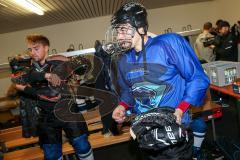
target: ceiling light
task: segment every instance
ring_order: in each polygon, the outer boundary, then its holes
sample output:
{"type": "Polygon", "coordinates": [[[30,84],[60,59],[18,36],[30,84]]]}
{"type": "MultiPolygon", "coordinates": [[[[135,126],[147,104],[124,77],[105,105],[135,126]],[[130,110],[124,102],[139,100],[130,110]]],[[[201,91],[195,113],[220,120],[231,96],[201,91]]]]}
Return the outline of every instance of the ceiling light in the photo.
{"type": "Polygon", "coordinates": [[[32,1],[30,0],[14,0],[15,2],[26,9],[31,11],[39,15],[43,15],[44,13],[43,9],[38,5],[32,1]]]}

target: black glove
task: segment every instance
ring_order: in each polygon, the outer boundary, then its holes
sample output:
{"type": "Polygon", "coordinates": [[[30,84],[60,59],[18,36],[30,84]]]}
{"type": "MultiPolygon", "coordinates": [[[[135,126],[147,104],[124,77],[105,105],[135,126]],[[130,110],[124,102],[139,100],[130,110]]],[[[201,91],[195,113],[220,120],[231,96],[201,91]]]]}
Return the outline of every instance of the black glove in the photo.
{"type": "Polygon", "coordinates": [[[11,75],[11,79],[12,83],[16,84],[20,84],[24,85],[28,84],[28,79],[27,74],[23,73],[19,73],[17,74],[13,74],[11,75]]]}
{"type": "Polygon", "coordinates": [[[184,128],[184,127],[177,124],[175,116],[173,114],[175,111],[175,109],[168,107],[158,107],[160,108],[155,108],[149,111],[137,116],[132,123],[130,130],[131,136],[138,141],[139,145],[139,147],[144,149],[161,150],[173,145],[175,145],[179,143],[185,143],[188,139],[187,132],[184,128]]]}

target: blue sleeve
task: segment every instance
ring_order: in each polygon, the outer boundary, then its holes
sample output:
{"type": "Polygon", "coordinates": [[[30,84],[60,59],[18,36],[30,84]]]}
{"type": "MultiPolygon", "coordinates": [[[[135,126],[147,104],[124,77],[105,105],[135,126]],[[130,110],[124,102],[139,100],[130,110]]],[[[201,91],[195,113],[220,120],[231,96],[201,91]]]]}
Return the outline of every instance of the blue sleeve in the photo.
{"type": "Polygon", "coordinates": [[[120,101],[125,103],[129,105],[129,107],[133,107],[135,105],[135,101],[132,94],[130,86],[127,84],[124,73],[123,74],[123,69],[120,67],[125,65],[121,63],[124,62],[120,60],[118,63],[118,77],[117,75],[118,79],[118,83],[120,87],[120,101]]]}
{"type": "Polygon", "coordinates": [[[175,66],[180,74],[185,80],[186,82],[184,94],[182,101],[185,101],[195,106],[199,106],[203,104],[203,102],[205,95],[207,88],[208,90],[209,84],[209,80],[208,76],[204,73],[203,69],[197,57],[189,43],[181,36],[176,34],[171,34],[168,38],[168,40],[167,40],[170,45],[170,49],[169,56],[169,63],[170,63],[175,66]]]}

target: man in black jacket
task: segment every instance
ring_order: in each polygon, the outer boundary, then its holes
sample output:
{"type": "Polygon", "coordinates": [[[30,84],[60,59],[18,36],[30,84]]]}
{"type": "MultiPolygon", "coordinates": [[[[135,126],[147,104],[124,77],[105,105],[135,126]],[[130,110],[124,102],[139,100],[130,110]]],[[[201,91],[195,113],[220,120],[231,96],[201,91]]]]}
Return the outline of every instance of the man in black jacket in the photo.
{"type": "MultiPolygon", "coordinates": [[[[87,130],[86,123],[74,122],[75,121],[69,122],[63,121],[56,117],[54,110],[57,102],[64,98],[64,95],[60,93],[62,93],[63,86],[62,84],[65,79],[61,78],[64,75],[59,75],[52,73],[53,70],[63,63],[63,61],[55,60],[50,61],[47,59],[48,55],[49,47],[49,40],[45,36],[39,35],[30,35],[26,37],[29,54],[32,59],[32,63],[30,71],[27,73],[28,85],[16,84],[16,88],[24,93],[32,96],[32,98],[37,100],[37,105],[40,109],[39,126],[38,125],[39,136],[39,140],[46,160],[62,160],[62,130],[64,130],[78,157],[82,160],[94,160],[92,150],[87,138],[87,130]]],[[[63,104],[62,107],[70,107],[63,104]]]]}
{"type": "Polygon", "coordinates": [[[216,60],[227,61],[237,61],[238,57],[237,43],[236,38],[233,33],[230,32],[230,26],[228,22],[226,21],[222,21],[219,25],[219,32],[217,36],[215,37],[215,41],[213,45],[210,47],[214,48],[214,51],[216,55],[216,60]]]}

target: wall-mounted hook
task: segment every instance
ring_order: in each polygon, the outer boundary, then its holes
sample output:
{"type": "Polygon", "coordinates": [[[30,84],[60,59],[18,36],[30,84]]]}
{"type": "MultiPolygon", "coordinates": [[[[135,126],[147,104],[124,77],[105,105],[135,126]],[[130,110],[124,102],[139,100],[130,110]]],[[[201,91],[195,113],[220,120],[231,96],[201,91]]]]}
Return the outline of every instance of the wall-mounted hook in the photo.
{"type": "Polygon", "coordinates": [[[75,50],[75,48],[73,44],[70,44],[68,50],[67,48],[67,52],[70,52],[75,50]]]}
{"type": "Polygon", "coordinates": [[[182,29],[182,31],[186,31],[187,30],[186,26],[183,26],[182,29]]]}
{"type": "Polygon", "coordinates": [[[78,47],[79,50],[83,50],[83,44],[81,42],[78,47]]]}
{"type": "Polygon", "coordinates": [[[54,55],[52,54],[57,54],[57,50],[56,49],[52,49],[52,53],[50,54],[54,55]]]}
{"type": "Polygon", "coordinates": [[[172,28],[168,27],[170,28],[167,28],[167,32],[170,33],[172,33],[172,28]]]}
{"type": "Polygon", "coordinates": [[[188,25],[187,26],[187,30],[192,30],[192,26],[190,24],[188,25]]]}

